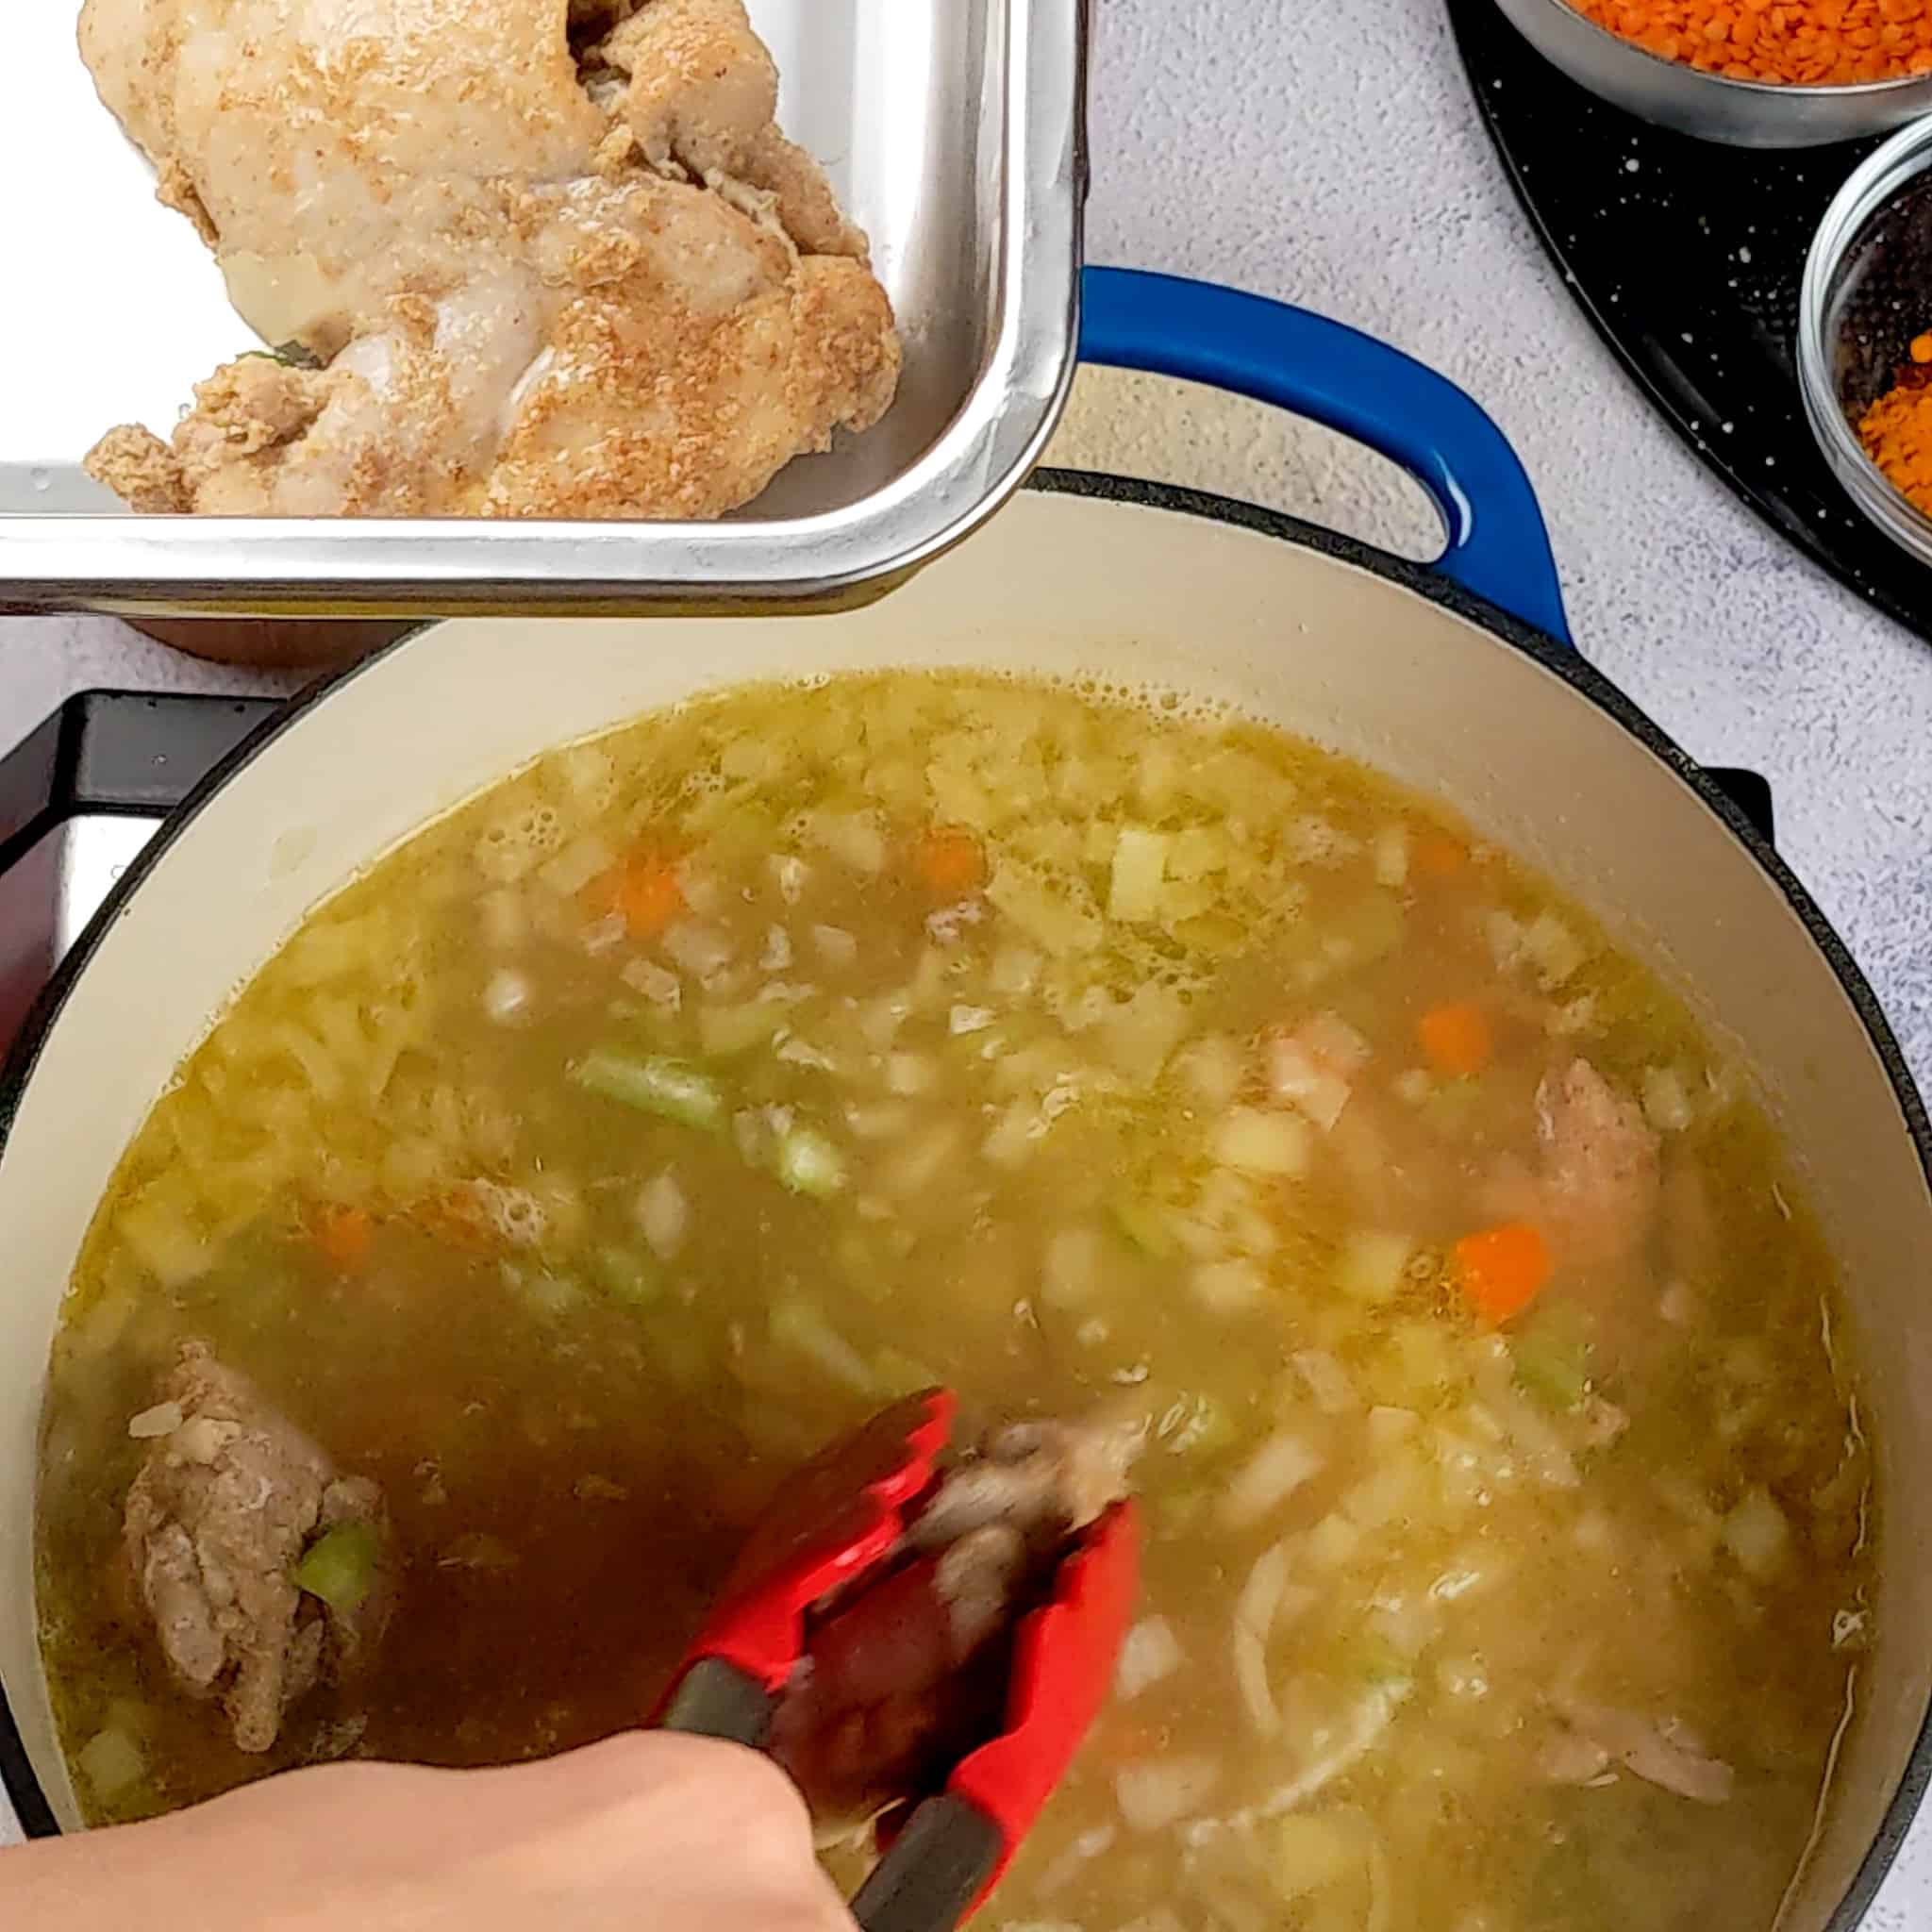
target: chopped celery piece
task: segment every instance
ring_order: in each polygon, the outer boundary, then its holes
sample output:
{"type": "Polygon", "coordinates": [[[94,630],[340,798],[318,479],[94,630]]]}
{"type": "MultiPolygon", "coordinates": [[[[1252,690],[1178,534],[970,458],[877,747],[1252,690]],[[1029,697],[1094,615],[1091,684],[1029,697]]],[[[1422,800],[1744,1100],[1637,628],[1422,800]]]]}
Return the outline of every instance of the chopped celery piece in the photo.
{"type": "Polygon", "coordinates": [[[652,1263],[631,1250],[613,1244],[598,1246],[591,1257],[592,1271],[599,1285],[614,1300],[639,1307],[652,1305],[661,1297],[665,1288],[661,1275],[652,1263]]]}
{"type": "Polygon", "coordinates": [[[1560,1308],[1539,1314],[1512,1339],[1511,1347],[1517,1379],[1526,1391],[1555,1409],[1568,1411],[1582,1402],[1590,1390],[1589,1344],[1574,1321],[1560,1308]]]}
{"type": "Polygon", "coordinates": [[[723,1090],[712,1076],[690,1063],[664,1057],[635,1057],[611,1048],[596,1048],[570,1069],[570,1079],[588,1092],[690,1127],[714,1132],[723,1131],[728,1113],[723,1090]]]}
{"type": "Polygon", "coordinates": [[[1177,1248],[1166,1208],[1161,1204],[1135,1197],[1117,1197],[1108,1205],[1109,1215],[1123,1238],[1139,1252],[1154,1259],[1170,1259],[1177,1248]]]}
{"type": "Polygon", "coordinates": [[[802,1298],[789,1297],[774,1306],[769,1320],[772,1340],[807,1357],[833,1380],[859,1394],[874,1394],[878,1387],[871,1365],[826,1320],[815,1304],[802,1298]]]}
{"type": "Polygon", "coordinates": [[[1373,1688],[1391,1690],[1405,1696],[1413,1685],[1413,1669],[1409,1661],[1386,1639],[1372,1634],[1365,1636],[1349,1659],[1351,1674],[1357,1675],[1373,1688]]]}
{"type": "Polygon", "coordinates": [[[381,1539],[374,1524],[362,1521],[341,1524],[326,1531],[303,1554],[291,1575],[299,1590],[318,1598],[341,1614],[351,1614],[363,1604],[375,1583],[380,1554],[381,1539]]]}
{"type": "Polygon", "coordinates": [[[824,1134],[810,1127],[797,1126],[780,1137],[775,1158],[775,1171],[781,1183],[791,1192],[823,1199],[837,1193],[845,1185],[846,1174],[843,1157],[838,1147],[824,1134]]]}

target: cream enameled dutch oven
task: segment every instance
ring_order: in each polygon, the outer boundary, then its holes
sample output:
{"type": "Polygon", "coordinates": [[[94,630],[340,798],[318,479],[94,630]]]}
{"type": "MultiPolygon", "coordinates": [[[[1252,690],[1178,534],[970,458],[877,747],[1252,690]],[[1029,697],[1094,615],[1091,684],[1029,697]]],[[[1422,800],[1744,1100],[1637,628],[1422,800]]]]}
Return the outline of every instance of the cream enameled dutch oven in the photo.
{"type": "Polygon", "coordinates": [[[31,1538],[38,1430],[49,1341],[82,1238],[125,1144],[211,1018],[310,908],[442,808],[548,748],[700,691],[747,679],[901,665],[1100,674],[1224,699],[1441,796],[1548,872],[1661,968],[1758,1068],[1840,1259],[1856,1321],[1882,1472],[1886,1565],[1860,1717],[1846,1741],[1828,1823],[1791,1902],[1784,1932],[1851,1925],[1888,1868],[1926,1780],[1932,1651],[1932,1212],[1924,1113],[1868,987],[1808,898],[1720,790],[1569,648],[1547,539],[1522,469],[1489,420],[1462,393],[1396,353],[1318,318],[1203,286],[1102,270],[1089,275],[1083,350],[1090,359],[1205,380],[1298,410],[1378,447],[1418,477],[1443,514],[1451,546],[1434,568],[1419,568],[1270,513],[1167,488],[1084,475],[1045,474],[985,531],[874,607],[830,616],[633,621],[458,621],[433,626],[321,686],[262,728],[178,809],[75,949],[13,1053],[0,1109],[0,1774],[29,1830],[75,1822],[37,1654],[31,1538]]]}

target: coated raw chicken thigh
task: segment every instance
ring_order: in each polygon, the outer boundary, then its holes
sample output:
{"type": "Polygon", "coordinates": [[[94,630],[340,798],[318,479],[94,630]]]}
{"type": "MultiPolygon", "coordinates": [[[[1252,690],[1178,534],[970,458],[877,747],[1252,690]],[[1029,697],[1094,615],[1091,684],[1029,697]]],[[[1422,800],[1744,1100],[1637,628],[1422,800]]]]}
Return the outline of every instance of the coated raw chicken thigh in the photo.
{"type": "Polygon", "coordinates": [[[708,518],[752,499],[794,455],[825,448],[835,430],[869,428],[892,401],[901,356],[890,303],[817,164],[776,128],[776,69],[739,0],[85,0],[79,42],[103,100],[158,168],[161,198],[192,218],[219,258],[238,310],[281,355],[242,357],[205,380],[169,441],[133,425],[109,431],[88,458],[90,471],[139,510],[230,514],[708,518]]]}

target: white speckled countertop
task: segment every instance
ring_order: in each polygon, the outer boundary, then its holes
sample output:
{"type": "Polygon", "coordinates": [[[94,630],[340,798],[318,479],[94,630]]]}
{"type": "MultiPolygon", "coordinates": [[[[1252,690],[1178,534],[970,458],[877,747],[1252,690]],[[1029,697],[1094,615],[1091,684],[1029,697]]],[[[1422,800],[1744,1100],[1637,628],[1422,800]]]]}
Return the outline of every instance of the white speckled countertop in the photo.
{"type": "MultiPolygon", "coordinates": [[[[1307,9],[1261,0],[1098,0],[1091,258],[1225,280],[1316,308],[1394,342],[1451,375],[1485,404],[1515,443],[1542,496],[1579,645],[1696,757],[1759,769],[1775,788],[1782,847],[1871,975],[1922,1081],[1932,1085],[1932,906],[1925,852],[1932,809],[1932,652],[1817,572],[1740,507],[1654,416],[1569,300],[1532,240],[1475,116],[1439,0],[1354,0],[1326,11],[1319,33],[1307,9]]],[[[1178,472],[1180,479],[1254,495],[1397,547],[1413,547],[1423,524],[1414,492],[1333,439],[1240,409],[1180,414],[1158,385],[1086,381],[1057,456],[1178,472]]],[[[104,619],[0,620],[0,748],[23,734],[68,693],[92,686],[260,691],[261,680],[188,663],[104,619]]],[[[1879,1899],[1869,1932],[1932,1925],[1932,1829],[1921,1829],[1879,1899]]]]}

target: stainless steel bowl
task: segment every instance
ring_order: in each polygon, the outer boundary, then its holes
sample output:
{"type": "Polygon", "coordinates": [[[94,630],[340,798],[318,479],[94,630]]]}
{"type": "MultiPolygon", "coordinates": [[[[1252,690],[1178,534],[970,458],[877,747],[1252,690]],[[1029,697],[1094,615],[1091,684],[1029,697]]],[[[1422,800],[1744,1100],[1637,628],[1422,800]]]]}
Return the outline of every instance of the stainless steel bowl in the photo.
{"type": "Polygon", "coordinates": [[[1932,328],[1932,122],[1921,122],[1879,148],[1852,174],[1824,217],[1812,245],[1801,291],[1797,344],[1799,374],[1806,412],[1831,469],[1860,509],[1911,556],[1932,565],[1932,522],[1901,494],[1865,453],[1854,424],[1890,386],[1912,339],[1932,328]]]}
{"type": "Polygon", "coordinates": [[[749,13],[785,76],[780,108],[791,134],[827,162],[842,201],[865,229],[907,341],[906,371],[894,407],[874,431],[792,463],[753,504],[716,523],[492,519],[130,517],[80,471],[81,452],[114,421],[172,424],[193,381],[254,342],[192,226],[155,200],[150,169],[99,104],[75,48],[74,7],[7,3],[0,75],[0,178],[35,181],[61,156],[60,193],[0,196],[0,242],[19,290],[58,290],[58,299],[6,301],[0,316],[0,607],[173,616],[415,617],[440,610],[606,611],[832,605],[877,592],[967,535],[1014,491],[1049,440],[1074,370],[1085,182],[1086,0],[753,0],[749,13]]]}
{"type": "Polygon", "coordinates": [[[1733,79],[1664,59],[1598,26],[1562,0],[1497,0],[1505,15],[1543,56],[1583,88],[1654,125],[1706,140],[1764,150],[1815,146],[1879,134],[1932,112],[1932,75],[1829,87],[1795,87],[1733,79]]]}

